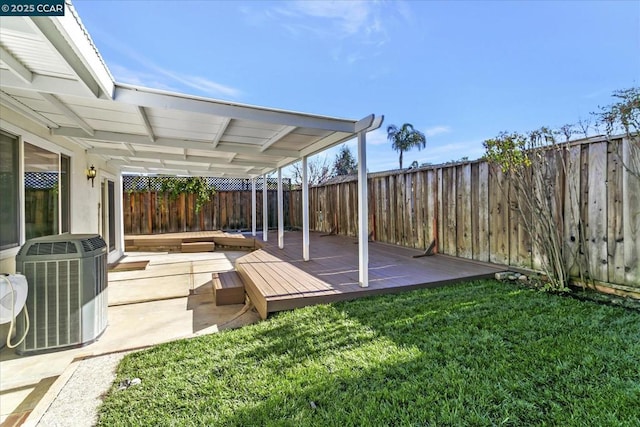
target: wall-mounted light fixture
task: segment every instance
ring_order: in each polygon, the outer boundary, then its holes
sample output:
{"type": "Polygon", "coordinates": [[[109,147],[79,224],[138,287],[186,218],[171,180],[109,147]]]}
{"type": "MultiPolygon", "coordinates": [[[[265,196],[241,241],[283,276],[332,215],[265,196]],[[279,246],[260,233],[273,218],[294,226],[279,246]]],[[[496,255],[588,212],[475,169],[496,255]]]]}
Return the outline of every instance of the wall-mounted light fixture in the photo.
{"type": "Polygon", "coordinates": [[[97,172],[94,166],[95,165],[91,165],[89,169],[86,170],[87,179],[90,180],[91,180],[92,188],[94,187],[94,180],[96,176],[97,172]]]}

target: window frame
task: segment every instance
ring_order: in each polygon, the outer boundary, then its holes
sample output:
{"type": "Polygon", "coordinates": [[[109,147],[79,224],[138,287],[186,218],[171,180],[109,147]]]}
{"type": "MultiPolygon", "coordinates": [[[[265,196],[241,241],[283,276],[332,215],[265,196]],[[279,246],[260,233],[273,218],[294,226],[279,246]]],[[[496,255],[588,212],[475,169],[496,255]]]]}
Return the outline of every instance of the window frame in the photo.
{"type": "Polygon", "coordinates": [[[13,155],[12,164],[12,168],[16,168],[11,172],[15,172],[15,185],[14,192],[16,200],[12,200],[11,202],[16,208],[15,226],[17,231],[16,241],[0,246],[0,251],[6,251],[20,246],[21,244],[23,232],[22,210],[22,199],[21,195],[24,182],[23,175],[21,172],[22,145],[23,147],[22,141],[20,136],[8,131],[3,128],[0,128],[0,133],[15,141],[15,151],[11,154],[13,155]]]}
{"type": "MultiPolygon", "coordinates": [[[[25,221],[24,155],[24,142],[52,152],[59,155],[59,159],[62,155],[69,157],[69,204],[71,207],[74,184],[73,179],[73,167],[75,161],[77,161],[77,153],[53,142],[38,134],[31,132],[24,128],[11,122],[4,120],[0,116],[0,130],[8,134],[18,138],[18,169],[19,173],[18,184],[18,201],[17,199],[18,211],[19,243],[15,246],[0,249],[0,262],[16,256],[21,246],[26,242],[25,221]]],[[[73,216],[69,211],[69,225],[70,231],[73,227],[73,216]]],[[[60,220],[57,226],[60,227],[60,220]]]]}

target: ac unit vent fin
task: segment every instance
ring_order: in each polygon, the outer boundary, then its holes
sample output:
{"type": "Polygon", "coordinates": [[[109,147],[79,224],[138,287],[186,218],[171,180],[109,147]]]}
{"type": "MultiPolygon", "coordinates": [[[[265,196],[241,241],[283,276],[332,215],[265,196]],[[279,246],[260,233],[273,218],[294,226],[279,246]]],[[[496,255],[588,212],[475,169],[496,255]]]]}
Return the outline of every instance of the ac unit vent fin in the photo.
{"type": "Polygon", "coordinates": [[[95,237],[83,240],[82,241],[83,248],[86,252],[90,252],[103,247],[107,247],[105,242],[101,237],[97,236],[95,237]]]}
{"type": "Polygon", "coordinates": [[[27,255],[41,255],[64,254],[70,254],[77,253],[76,245],[71,242],[64,241],[62,242],[49,242],[35,243],[28,247],[27,255]]]}

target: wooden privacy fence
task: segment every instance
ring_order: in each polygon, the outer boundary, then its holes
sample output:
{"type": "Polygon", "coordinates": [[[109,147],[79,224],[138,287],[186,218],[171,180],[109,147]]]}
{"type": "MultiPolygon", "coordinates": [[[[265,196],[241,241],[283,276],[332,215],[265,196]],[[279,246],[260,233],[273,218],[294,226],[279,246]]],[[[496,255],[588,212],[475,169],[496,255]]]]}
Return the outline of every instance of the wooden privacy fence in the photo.
{"type": "MultiPolygon", "coordinates": [[[[424,249],[435,239],[439,253],[513,266],[539,269],[541,259],[513,205],[515,198],[510,194],[510,184],[499,169],[483,161],[472,162],[390,174],[370,174],[368,181],[369,229],[376,241],[424,249]]],[[[623,167],[621,159],[630,155],[629,143],[621,140],[608,141],[602,138],[581,141],[568,145],[559,153],[551,151],[546,153],[547,166],[545,196],[550,198],[554,209],[553,216],[564,238],[567,265],[573,277],[578,276],[580,265],[596,281],[640,289],[640,180],[623,167]],[[565,156],[564,162],[559,159],[555,155],[565,156]]],[[[310,229],[355,236],[357,232],[357,182],[355,178],[349,181],[310,189],[310,229]]],[[[291,203],[293,225],[299,225],[301,215],[298,201],[291,203]]]]}
{"type": "MultiPolygon", "coordinates": [[[[514,207],[515,200],[509,182],[499,169],[482,160],[393,173],[369,174],[368,184],[369,229],[376,241],[423,249],[435,239],[440,253],[506,265],[539,269],[541,257],[514,207]]],[[[571,143],[560,151],[548,151],[544,194],[551,199],[554,220],[564,239],[567,266],[573,276],[578,276],[581,269],[596,281],[640,290],[640,180],[623,167],[621,159],[640,155],[625,141],[594,138],[571,143]]],[[[251,191],[220,191],[195,215],[195,197],[182,195],[172,202],[166,194],[153,192],[124,194],[125,234],[143,234],[221,229],[251,229],[251,191]]],[[[355,177],[346,177],[343,182],[311,188],[309,194],[310,230],[354,236],[357,234],[357,181],[355,177]]],[[[302,227],[301,190],[285,190],[284,195],[285,227],[302,227]]],[[[277,191],[268,190],[269,227],[277,227],[277,191]]],[[[257,191],[257,228],[262,229],[262,191],[257,191]]]]}
{"type": "MultiPolygon", "coordinates": [[[[168,194],[155,191],[124,193],[123,199],[123,213],[125,234],[152,234],[176,232],[214,230],[218,229],[229,230],[246,230],[251,228],[251,191],[218,191],[211,198],[209,202],[205,203],[199,213],[195,213],[195,196],[191,194],[182,194],[172,201],[168,194]]],[[[268,190],[267,194],[268,202],[268,222],[270,227],[277,227],[277,191],[268,190]]],[[[261,229],[263,224],[262,205],[262,190],[256,192],[257,208],[257,228],[261,229]]],[[[290,190],[284,190],[284,214],[285,224],[290,223],[290,190]]]]}

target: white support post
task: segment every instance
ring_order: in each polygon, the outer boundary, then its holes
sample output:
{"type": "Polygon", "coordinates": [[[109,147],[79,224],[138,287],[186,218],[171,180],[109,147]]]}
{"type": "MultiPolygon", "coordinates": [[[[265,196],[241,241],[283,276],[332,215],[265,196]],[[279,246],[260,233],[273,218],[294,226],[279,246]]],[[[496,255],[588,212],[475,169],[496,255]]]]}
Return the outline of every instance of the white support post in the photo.
{"type": "Polygon", "coordinates": [[[359,285],[362,287],[368,287],[368,213],[367,174],[366,151],[366,132],[362,131],[358,133],[358,234],[359,256],[359,285]]]}
{"type": "Polygon", "coordinates": [[[283,195],[282,172],[282,168],[278,168],[277,198],[277,202],[278,204],[277,208],[278,212],[278,245],[280,249],[284,249],[284,218],[283,195]]]}
{"type": "Polygon", "coordinates": [[[267,186],[268,186],[266,173],[263,177],[263,241],[267,243],[268,237],[268,199],[267,186]]]}
{"type": "Polygon", "coordinates": [[[251,216],[252,224],[252,236],[255,237],[256,235],[257,214],[256,189],[256,179],[252,177],[252,197],[251,201],[252,207],[252,218],[251,216]]]}
{"type": "Polygon", "coordinates": [[[309,198],[308,191],[309,193],[308,182],[308,173],[307,156],[302,156],[302,197],[303,231],[303,261],[309,261],[310,257],[309,252],[309,198]]]}

